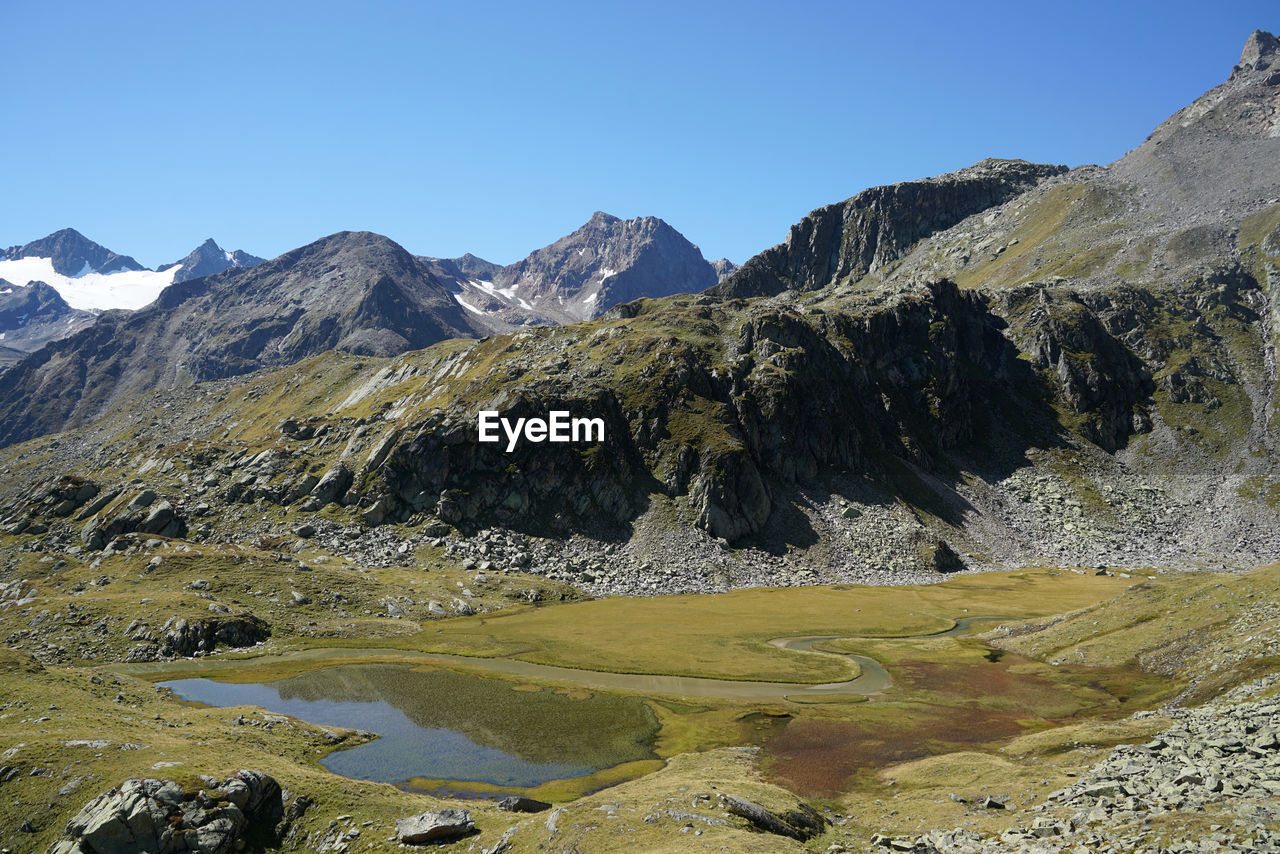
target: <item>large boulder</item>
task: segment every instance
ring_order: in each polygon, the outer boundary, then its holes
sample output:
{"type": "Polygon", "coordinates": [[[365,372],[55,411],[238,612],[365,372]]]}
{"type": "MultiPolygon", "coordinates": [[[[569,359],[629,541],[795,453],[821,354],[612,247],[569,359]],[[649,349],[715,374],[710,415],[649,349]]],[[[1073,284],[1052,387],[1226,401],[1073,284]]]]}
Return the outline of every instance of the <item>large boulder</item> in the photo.
{"type": "Polygon", "coordinates": [[[471,833],[474,829],[474,823],[468,810],[458,809],[446,809],[436,812],[427,811],[419,815],[397,820],[396,825],[397,836],[402,843],[413,844],[454,838],[471,833]]]}
{"type": "Polygon", "coordinates": [[[131,779],[92,800],[65,826],[65,837],[51,845],[49,854],[166,854],[170,852],[192,852],[196,854],[224,854],[254,850],[251,841],[269,838],[283,814],[282,789],[271,776],[255,771],[240,771],[211,791],[186,792],[174,781],[151,779],[131,779]]]}
{"type": "Polygon", "coordinates": [[[551,808],[552,804],[524,796],[518,796],[512,795],[499,800],[497,806],[502,811],[531,813],[544,811],[551,808]]]}
{"type": "Polygon", "coordinates": [[[333,502],[341,502],[343,498],[352,485],[354,478],[353,474],[344,462],[338,462],[323,475],[311,491],[312,506],[317,509],[333,502]]]}

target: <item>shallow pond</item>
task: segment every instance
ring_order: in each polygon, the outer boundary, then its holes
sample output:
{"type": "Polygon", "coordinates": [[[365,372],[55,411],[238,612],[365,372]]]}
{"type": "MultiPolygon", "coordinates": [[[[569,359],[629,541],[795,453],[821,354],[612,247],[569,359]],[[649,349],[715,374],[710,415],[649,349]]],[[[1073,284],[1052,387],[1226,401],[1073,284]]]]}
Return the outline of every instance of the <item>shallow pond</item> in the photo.
{"type": "MultiPolygon", "coordinates": [[[[406,664],[354,664],[333,666],[278,681],[248,684],[220,682],[199,678],[159,682],[183,699],[223,707],[249,704],[314,723],[376,732],[382,738],[326,757],[323,766],[347,777],[399,784],[421,779],[481,783],[510,788],[531,788],[550,781],[581,777],[628,762],[655,758],[654,745],[660,724],[642,697],[666,696],[772,701],[784,699],[800,703],[843,702],[880,695],[894,684],[882,664],[867,656],[821,649],[820,644],[839,638],[827,635],[773,639],[771,645],[803,654],[837,656],[857,661],[862,673],[852,680],[826,684],[756,682],[581,670],[503,658],[483,659],[444,654],[414,655],[426,668],[416,669],[406,664]],[[430,658],[445,666],[454,662],[507,677],[500,679],[431,668],[430,658]],[[575,689],[556,690],[511,682],[512,677],[577,685],[575,689]]],[[[997,616],[961,618],[953,628],[926,638],[968,634],[975,622],[997,621],[997,616]]],[[[281,657],[301,661],[315,655],[363,654],[356,651],[314,650],[281,657]]]]}
{"type": "Polygon", "coordinates": [[[579,777],[629,761],[654,758],[653,743],[659,724],[651,710],[640,700],[603,694],[566,693],[440,670],[422,671],[396,665],[345,665],[268,683],[234,684],[195,678],[159,683],[184,699],[216,706],[252,705],[317,724],[372,731],[382,738],[329,756],[321,763],[332,772],[359,779],[401,784],[413,777],[479,782],[525,789],[555,779],[579,777]]]}

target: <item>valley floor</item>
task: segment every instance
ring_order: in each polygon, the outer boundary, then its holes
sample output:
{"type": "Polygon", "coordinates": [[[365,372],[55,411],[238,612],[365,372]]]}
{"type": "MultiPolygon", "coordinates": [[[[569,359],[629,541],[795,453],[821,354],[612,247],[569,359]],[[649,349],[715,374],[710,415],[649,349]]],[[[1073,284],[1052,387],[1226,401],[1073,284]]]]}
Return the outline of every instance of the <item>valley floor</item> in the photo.
{"type": "Polygon", "coordinates": [[[400,851],[396,820],[445,807],[469,810],[478,830],[448,846],[458,851],[849,851],[984,852],[1275,850],[1280,829],[1280,743],[1275,725],[1280,681],[1280,564],[1244,573],[1112,572],[1066,568],[961,575],[938,584],[884,587],[844,584],[692,595],[591,599],[563,581],[457,565],[439,546],[422,546],[395,565],[368,567],[328,553],[204,545],[130,535],[133,546],[97,558],[45,553],[28,534],[0,539],[12,569],[0,594],[0,849],[42,852],[64,837],[64,826],[93,798],[132,778],[169,778],[188,791],[207,789],[242,768],[269,774],[284,788],[284,813],[269,851],[400,851]],[[225,709],[183,702],[154,682],[197,675],[242,682],[327,680],[332,667],[358,662],[479,676],[480,693],[452,698],[489,714],[471,730],[514,750],[567,737],[588,741],[601,727],[589,711],[592,696],[641,703],[653,729],[620,763],[588,775],[521,789],[442,779],[392,785],[337,776],[318,764],[326,756],[370,742],[372,733],[313,723],[252,707],[225,709]],[[498,810],[494,800],[446,796],[458,791],[529,795],[552,803],[550,810],[528,817],[498,810]],[[814,695],[804,686],[856,678],[859,660],[882,667],[890,684],[814,695]],[[442,601],[456,616],[406,617],[414,601],[442,601]],[[762,689],[721,696],[688,688],[707,681],[762,689]],[[256,630],[250,614],[269,630],[238,652],[225,641],[256,630]],[[801,653],[768,641],[818,635],[801,653]],[[456,601],[484,612],[457,617],[456,601]],[[544,714],[521,698],[546,697],[544,714]]]}

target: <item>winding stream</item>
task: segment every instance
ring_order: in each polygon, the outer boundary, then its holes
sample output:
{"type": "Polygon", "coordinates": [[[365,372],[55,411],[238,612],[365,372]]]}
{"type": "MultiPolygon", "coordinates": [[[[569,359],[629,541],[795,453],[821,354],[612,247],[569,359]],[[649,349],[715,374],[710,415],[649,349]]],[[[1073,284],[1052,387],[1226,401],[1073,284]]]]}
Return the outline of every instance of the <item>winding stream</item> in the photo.
{"type": "MultiPolygon", "coordinates": [[[[443,653],[424,653],[390,650],[376,652],[339,648],[313,649],[284,654],[275,659],[282,663],[304,662],[308,660],[327,661],[344,658],[363,659],[403,659],[404,664],[429,664],[436,661],[463,664],[469,670],[579,685],[584,688],[613,691],[634,695],[666,695],[760,701],[778,700],[790,696],[819,695],[825,693],[851,693],[872,696],[892,687],[892,679],[882,666],[873,659],[861,655],[822,651],[814,648],[817,643],[852,637],[848,635],[826,635],[778,638],[768,641],[774,647],[808,654],[834,656],[856,661],[862,671],[852,680],[829,683],[786,683],[648,674],[616,673],[543,664],[508,658],[485,658],[443,653]]],[[[1008,619],[996,616],[974,616],[957,619],[955,626],[943,632],[899,637],[905,640],[963,635],[969,632],[973,623],[1008,619]]],[[[146,665],[134,672],[164,670],[166,665],[146,665]]],[[[186,680],[164,683],[181,696],[181,691],[176,687],[186,680]]]]}

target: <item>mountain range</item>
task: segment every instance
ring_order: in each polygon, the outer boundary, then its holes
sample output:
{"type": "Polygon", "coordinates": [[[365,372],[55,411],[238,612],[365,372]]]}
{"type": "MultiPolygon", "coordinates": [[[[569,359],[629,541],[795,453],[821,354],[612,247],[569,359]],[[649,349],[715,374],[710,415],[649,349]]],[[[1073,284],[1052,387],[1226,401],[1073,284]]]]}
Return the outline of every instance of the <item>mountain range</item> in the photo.
{"type": "MultiPolygon", "coordinates": [[[[650,218],[625,221],[597,212],[582,229],[506,268],[475,258],[421,259],[380,235],[341,232],[264,263],[175,284],[141,312],[105,312],[94,326],[49,345],[0,376],[0,441],[10,444],[66,428],[153,420],[154,393],[256,372],[252,388],[288,383],[266,412],[231,390],[238,428],[281,413],[325,427],[328,441],[306,453],[317,471],[352,470],[299,506],[359,505],[366,518],[622,536],[640,553],[677,518],[681,537],[708,537],[749,548],[765,568],[800,543],[825,550],[833,567],[916,567],[1043,559],[1084,563],[1127,547],[1138,561],[1256,560],[1277,550],[1275,406],[1276,264],[1280,254],[1280,67],[1273,37],[1258,33],[1227,81],[1163,123],[1142,145],[1110,166],[1069,167],[990,159],[946,175],[871,189],[809,214],[786,237],[724,278],[669,226],[650,218]],[[606,456],[538,445],[506,453],[469,440],[477,407],[530,415],[562,407],[606,420],[606,456]],[[662,289],[705,293],[607,303],[662,289]],[[292,388],[301,362],[323,389],[292,388]],[[857,504],[859,512],[832,522],[829,501],[857,504]],[[345,461],[367,451],[373,461],[357,469],[345,461]],[[329,349],[358,358],[329,362],[329,349]],[[533,324],[595,317],[556,327],[533,324]]],[[[228,420],[178,426],[161,418],[155,430],[218,446],[212,458],[248,450],[219,444],[228,420]]],[[[299,502],[298,489],[263,482],[261,493],[299,502]]]]}
{"type": "Polygon", "coordinates": [[[13,246],[0,252],[0,280],[6,280],[8,288],[24,286],[37,280],[54,288],[72,309],[94,312],[111,309],[137,309],[151,302],[168,285],[232,268],[251,266],[263,260],[242,251],[224,252],[211,238],[179,262],[166,265],[154,271],[143,267],[131,257],[119,255],[68,228],[22,246],[13,246]]]}
{"type": "MultiPolygon", "coordinates": [[[[223,251],[211,238],[181,261],[152,273],[69,230],[9,252],[15,265],[38,259],[55,270],[78,269],[80,277],[58,279],[64,291],[111,287],[111,281],[134,274],[171,280],[155,301],[131,313],[110,312],[96,319],[54,297],[21,315],[15,307],[7,324],[0,314],[0,330],[13,353],[0,353],[0,366],[13,365],[45,344],[67,338],[4,378],[16,389],[4,435],[13,440],[91,419],[122,398],[156,387],[237,375],[272,365],[287,364],[331,348],[359,354],[390,356],[452,337],[484,337],[523,325],[564,322],[597,315],[622,300],[700,291],[718,282],[718,270],[732,269],[731,262],[707,263],[696,247],[663,221],[652,217],[622,220],[597,211],[583,228],[513,265],[502,267],[470,255],[457,259],[415,258],[388,238],[367,233],[338,233],[267,262],[246,253],[223,251]]],[[[13,300],[25,289],[9,286],[13,300]]]]}

